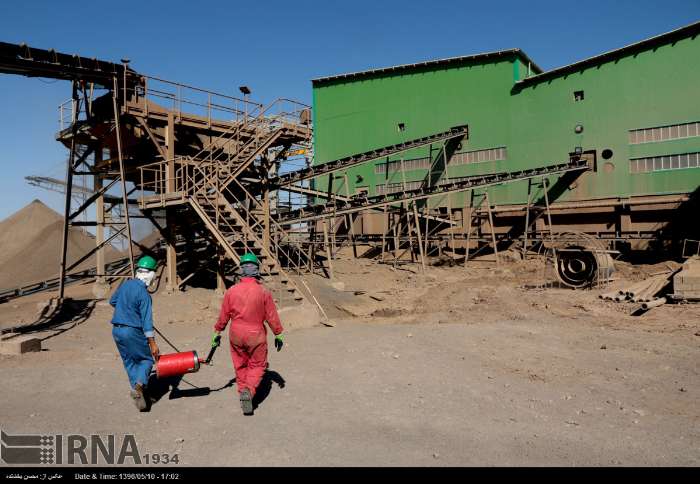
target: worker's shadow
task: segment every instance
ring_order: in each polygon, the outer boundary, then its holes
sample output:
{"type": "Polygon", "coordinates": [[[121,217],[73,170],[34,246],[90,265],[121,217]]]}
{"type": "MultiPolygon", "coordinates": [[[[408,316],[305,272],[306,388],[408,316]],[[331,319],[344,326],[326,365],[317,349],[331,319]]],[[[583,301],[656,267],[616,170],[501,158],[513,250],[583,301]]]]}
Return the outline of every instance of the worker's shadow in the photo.
{"type": "MultiPolygon", "coordinates": [[[[207,396],[214,392],[221,391],[234,386],[236,379],[232,379],[222,386],[218,388],[202,387],[198,387],[190,383],[181,376],[177,376],[159,379],[153,373],[149,379],[148,388],[148,394],[151,406],[155,404],[167,394],[169,400],[181,398],[198,397],[207,396]],[[192,387],[190,388],[180,389],[180,386],[184,383],[192,387]]],[[[272,384],[275,383],[280,388],[284,388],[286,383],[283,377],[278,373],[268,369],[264,373],[253,400],[254,409],[257,409],[260,404],[268,397],[272,389],[272,384]]]]}
{"type": "Polygon", "coordinates": [[[167,394],[169,400],[181,398],[196,397],[207,396],[213,392],[217,392],[233,386],[236,380],[233,378],[224,385],[218,388],[202,387],[197,387],[183,378],[183,376],[177,376],[160,379],[152,374],[148,384],[149,392],[149,398],[152,406],[160,400],[167,394]],[[188,385],[192,388],[179,388],[183,383],[188,385]]]}
{"type": "Polygon", "coordinates": [[[253,399],[253,406],[256,410],[260,404],[268,397],[272,389],[272,384],[275,383],[281,389],[285,387],[286,383],[283,377],[277,372],[267,369],[264,374],[253,399]]]}
{"type": "MultiPolygon", "coordinates": [[[[177,392],[179,386],[182,381],[182,376],[177,376],[165,378],[157,378],[156,374],[151,374],[148,385],[148,394],[151,406],[155,404],[163,398],[167,394],[172,395],[173,392],[177,392]]],[[[171,395],[170,398],[174,398],[171,395]]]]}

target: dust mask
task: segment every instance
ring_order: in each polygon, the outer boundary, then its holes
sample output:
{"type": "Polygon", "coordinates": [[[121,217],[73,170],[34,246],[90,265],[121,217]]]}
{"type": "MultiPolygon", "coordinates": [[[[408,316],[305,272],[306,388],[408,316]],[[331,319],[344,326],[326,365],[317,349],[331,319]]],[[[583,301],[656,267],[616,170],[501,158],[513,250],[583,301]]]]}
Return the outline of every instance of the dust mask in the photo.
{"type": "Polygon", "coordinates": [[[135,277],[140,280],[143,281],[147,288],[152,283],[155,277],[155,271],[148,270],[141,268],[137,269],[135,277]]]}

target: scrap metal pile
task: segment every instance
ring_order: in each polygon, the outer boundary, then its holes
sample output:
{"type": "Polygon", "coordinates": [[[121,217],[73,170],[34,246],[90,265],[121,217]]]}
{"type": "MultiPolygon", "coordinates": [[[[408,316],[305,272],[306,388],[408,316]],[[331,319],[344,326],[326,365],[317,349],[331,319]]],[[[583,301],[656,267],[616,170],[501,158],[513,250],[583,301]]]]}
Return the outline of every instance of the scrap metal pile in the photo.
{"type": "Polygon", "coordinates": [[[666,294],[673,275],[676,272],[671,270],[657,274],[631,285],[612,292],[604,293],[599,296],[601,299],[622,302],[626,301],[636,303],[642,303],[642,309],[648,309],[662,305],[667,302],[666,297],[662,294],[666,294]]]}
{"type": "Polygon", "coordinates": [[[638,310],[645,311],[660,306],[669,302],[689,302],[700,301],[700,258],[696,256],[688,259],[680,268],[674,270],[669,268],[668,270],[653,274],[643,280],[611,292],[604,293],[599,295],[601,299],[620,302],[642,303],[638,310]]]}

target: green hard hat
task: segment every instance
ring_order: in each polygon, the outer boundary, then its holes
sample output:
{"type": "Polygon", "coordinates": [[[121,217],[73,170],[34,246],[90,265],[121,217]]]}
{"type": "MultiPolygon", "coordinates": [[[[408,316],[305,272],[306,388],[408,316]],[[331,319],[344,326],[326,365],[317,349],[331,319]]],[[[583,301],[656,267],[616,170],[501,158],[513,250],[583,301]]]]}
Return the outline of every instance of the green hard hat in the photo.
{"type": "Polygon", "coordinates": [[[138,268],[142,268],[150,270],[155,271],[157,267],[157,264],[156,260],[152,257],[147,255],[142,257],[141,257],[137,263],[136,267],[138,268]]]}
{"type": "Polygon", "coordinates": [[[256,265],[259,266],[259,261],[256,255],[250,252],[249,252],[245,254],[240,258],[240,264],[251,263],[256,265]]]}

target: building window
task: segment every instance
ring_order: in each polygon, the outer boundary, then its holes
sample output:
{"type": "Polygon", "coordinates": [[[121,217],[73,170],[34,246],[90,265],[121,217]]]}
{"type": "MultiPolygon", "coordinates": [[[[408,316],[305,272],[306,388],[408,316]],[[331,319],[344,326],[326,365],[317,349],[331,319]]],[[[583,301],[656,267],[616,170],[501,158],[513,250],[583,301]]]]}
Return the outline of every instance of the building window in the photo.
{"type": "Polygon", "coordinates": [[[473,178],[473,175],[469,176],[467,176],[453,177],[440,179],[437,184],[439,186],[447,185],[452,183],[459,182],[466,180],[470,178],[473,178]]]}
{"type": "Polygon", "coordinates": [[[574,91],[574,101],[577,102],[584,100],[584,91],[582,90],[578,91],[574,91]]]}
{"type": "MultiPolygon", "coordinates": [[[[375,174],[386,174],[388,169],[389,174],[399,173],[401,172],[402,164],[401,160],[396,160],[398,161],[382,162],[375,165],[375,174]]],[[[403,161],[403,165],[404,171],[409,171],[425,169],[429,169],[431,164],[429,158],[425,157],[426,158],[420,158],[403,161]]]]}
{"type": "Polygon", "coordinates": [[[700,136],[700,122],[692,122],[688,123],[649,128],[636,129],[629,131],[629,144],[638,144],[656,142],[700,136]]]}
{"type": "Polygon", "coordinates": [[[642,158],[630,159],[630,173],[645,173],[690,168],[696,168],[700,167],[700,153],[689,153],[642,158]]]}
{"type": "Polygon", "coordinates": [[[500,147],[494,148],[459,153],[455,153],[448,162],[448,165],[452,166],[491,161],[499,161],[506,160],[507,152],[506,147],[500,147]]]}
{"type": "MultiPolygon", "coordinates": [[[[507,154],[506,146],[488,149],[454,153],[452,157],[448,160],[448,165],[452,166],[493,161],[499,161],[506,160],[507,154]]],[[[431,167],[431,159],[427,157],[403,160],[403,167],[405,172],[420,170],[429,170],[431,167]]],[[[391,175],[397,173],[401,173],[402,163],[400,159],[395,161],[377,163],[374,169],[374,173],[378,175],[386,174],[391,175]]],[[[436,162],[437,167],[442,167],[442,158],[436,162]]]]}
{"type": "Polygon", "coordinates": [[[376,185],[376,191],[377,195],[383,195],[405,191],[418,190],[422,185],[423,181],[414,181],[412,182],[400,183],[380,184],[376,185]]]}

